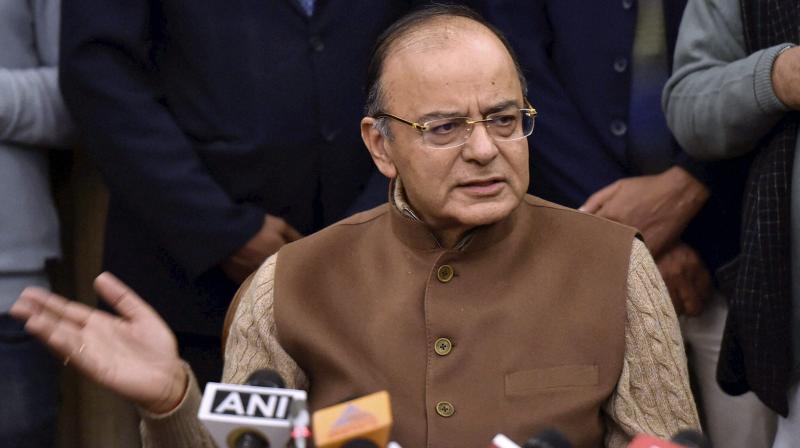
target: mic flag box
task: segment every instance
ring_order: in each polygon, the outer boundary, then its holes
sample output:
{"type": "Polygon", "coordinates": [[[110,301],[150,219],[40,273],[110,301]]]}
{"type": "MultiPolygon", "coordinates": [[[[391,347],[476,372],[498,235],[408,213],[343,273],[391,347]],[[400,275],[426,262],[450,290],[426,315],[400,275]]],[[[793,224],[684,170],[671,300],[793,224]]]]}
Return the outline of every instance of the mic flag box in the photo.
{"type": "Polygon", "coordinates": [[[284,446],[289,442],[292,428],[292,421],[295,415],[306,406],[307,396],[306,391],[288,389],[216,383],[209,382],[206,386],[197,417],[202,421],[218,447],[231,447],[240,434],[247,432],[253,432],[268,440],[271,446],[284,446]]]}
{"type": "Polygon", "coordinates": [[[383,447],[388,443],[392,422],[391,406],[388,392],[381,391],[357,399],[317,411],[312,415],[312,423],[314,440],[317,448],[339,448],[347,442],[354,439],[364,439],[372,441],[375,445],[383,447]]]}

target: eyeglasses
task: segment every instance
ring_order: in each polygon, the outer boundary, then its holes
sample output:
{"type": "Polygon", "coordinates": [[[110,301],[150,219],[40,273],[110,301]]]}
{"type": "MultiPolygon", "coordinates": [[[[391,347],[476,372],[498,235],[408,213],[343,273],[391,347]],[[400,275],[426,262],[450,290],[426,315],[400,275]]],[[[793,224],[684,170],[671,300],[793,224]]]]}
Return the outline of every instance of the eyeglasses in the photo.
{"type": "Polygon", "coordinates": [[[413,122],[388,113],[375,114],[374,119],[390,118],[410,126],[421,133],[424,145],[432,149],[447,149],[459,147],[465,144],[471,135],[475,124],[483,122],[489,136],[496,142],[507,142],[525,138],[532,134],[535,124],[535,118],[538,112],[525,100],[526,108],[509,110],[491,114],[482,119],[474,120],[468,117],[452,117],[433,120],[422,123],[413,122]]]}

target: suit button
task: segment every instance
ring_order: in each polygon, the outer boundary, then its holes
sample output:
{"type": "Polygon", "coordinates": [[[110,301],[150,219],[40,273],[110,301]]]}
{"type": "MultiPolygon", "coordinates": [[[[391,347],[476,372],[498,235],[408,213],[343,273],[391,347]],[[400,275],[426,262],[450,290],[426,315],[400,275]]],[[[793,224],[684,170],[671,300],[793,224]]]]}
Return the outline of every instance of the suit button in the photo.
{"type": "Polygon", "coordinates": [[[451,341],[447,338],[439,338],[435,341],[434,348],[437,355],[444,356],[448,355],[451,351],[453,346],[451,341]]]}
{"type": "Polygon", "coordinates": [[[436,410],[437,414],[443,417],[448,417],[452,416],[455,412],[454,406],[449,402],[445,401],[441,401],[436,404],[436,410]]]}
{"type": "Polygon", "coordinates": [[[629,10],[633,7],[634,3],[634,0],[622,0],[622,5],[623,9],[628,10],[629,10]]]}
{"type": "Polygon", "coordinates": [[[611,133],[615,136],[620,137],[624,136],[628,131],[627,125],[624,121],[620,120],[613,120],[611,124],[610,129],[611,133]]]}
{"type": "Polygon", "coordinates": [[[617,73],[621,73],[625,72],[628,67],[628,61],[625,57],[620,57],[615,60],[613,65],[614,69],[617,73]]]}
{"type": "Polygon", "coordinates": [[[321,52],[323,51],[325,47],[324,43],[320,37],[316,35],[312,35],[309,39],[309,43],[311,48],[315,51],[317,52],[321,52]]]}
{"type": "Polygon", "coordinates": [[[451,281],[454,275],[454,269],[449,265],[441,265],[437,270],[437,277],[440,282],[445,283],[451,281]]]}

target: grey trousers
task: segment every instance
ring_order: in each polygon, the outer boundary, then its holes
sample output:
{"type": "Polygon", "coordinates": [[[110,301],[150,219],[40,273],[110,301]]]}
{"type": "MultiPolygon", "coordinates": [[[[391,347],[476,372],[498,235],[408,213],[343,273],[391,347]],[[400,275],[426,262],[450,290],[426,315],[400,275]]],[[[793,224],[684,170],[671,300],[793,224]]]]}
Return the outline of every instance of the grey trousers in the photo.
{"type": "Polygon", "coordinates": [[[722,391],[716,380],[716,372],[723,332],[728,311],[727,303],[724,296],[716,292],[701,315],[696,317],[681,317],[680,321],[683,338],[686,345],[690,372],[696,387],[695,396],[706,436],[710,439],[712,446],[730,448],[768,448],[772,446],[777,422],[777,415],[763,404],[752,391],[740,396],[731,396],[722,391]]]}

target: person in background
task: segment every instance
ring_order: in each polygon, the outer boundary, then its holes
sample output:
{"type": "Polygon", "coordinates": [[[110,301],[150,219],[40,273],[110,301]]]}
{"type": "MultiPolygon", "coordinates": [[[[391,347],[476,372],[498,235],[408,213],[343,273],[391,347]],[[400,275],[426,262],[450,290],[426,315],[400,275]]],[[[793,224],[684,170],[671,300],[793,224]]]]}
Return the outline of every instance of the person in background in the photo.
{"type": "Polygon", "coordinates": [[[552,201],[605,217],[640,229],[666,283],[680,319],[705,430],[714,445],[736,447],[767,446],[773,438],[775,416],[752,395],[735,398],[724,393],[716,383],[715,374],[727,308],[726,299],[711,274],[738,253],[737,223],[745,162],[739,161],[705,165],[694,161],[676,143],[669,130],[660,104],[662,89],[670,73],[673,48],[686,1],[638,0],[583,1],[573,0],[506,0],[478,2],[489,20],[507,34],[531,83],[539,87],[531,94],[543,118],[531,140],[531,193],[552,201]]]}
{"type": "Polygon", "coordinates": [[[64,96],[81,132],[84,144],[108,184],[110,195],[103,265],[146,296],[176,332],[183,356],[191,363],[203,383],[221,374],[220,335],[226,309],[239,284],[279,247],[344,217],[364,191],[373,168],[361,145],[357,125],[364,99],[364,76],[369,49],[378,33],[408,8],[408,1],[282,0],[255,2],[224,2],[69,0],[63,9],[61,80],[64,96]]]}
{"type": "MultiPolygon", "coordinates": [[[[670,127],[687,152],[697,157],[714,160],[746,157],[751,160],[749,173],[739,178],[746,183],[741,231],[742,251],[736,261],[724,268],[730,293],[730,307],[718,370],[718,380],[726,391],[736,395],[751,391],[779,415],[774,448],[796,447],[800,438],[800,266],[800,157],[797,157],[800,101],[800,48],[793,46],[800,42],[800,2],[784,0],[690,0],[680,30],[675,57],[675,70],[664,91],[663,101],[670,127]]],[[[719,224],[740,230],[736,222],[719,224]]]]}
{"type": "Polygon", "coordinates": [[[58,88],[57,73],[60,0],[0,0],[0,379],[0,394],[2,401],[0,408],[0,439],[3,447],[53,447],[57,412],[58,368],[43,346],[24,332],[23,326],[8,314],[13,302],[25,286],[34,285],[50,288],[45,266],[47,260],[58,258],[60,254],[58,221],[51,194],[49,179],[48,149],[63,147],[69,142],[72,128],[58,88]]]}

